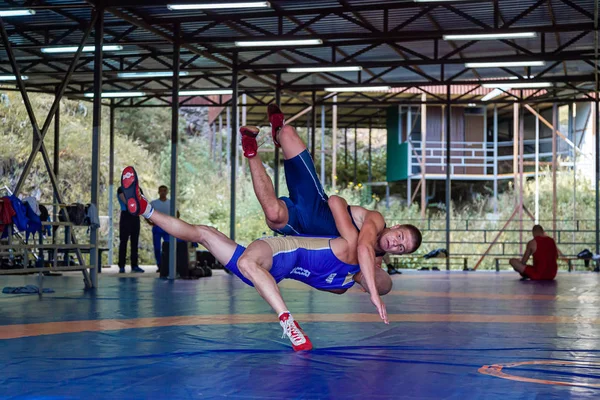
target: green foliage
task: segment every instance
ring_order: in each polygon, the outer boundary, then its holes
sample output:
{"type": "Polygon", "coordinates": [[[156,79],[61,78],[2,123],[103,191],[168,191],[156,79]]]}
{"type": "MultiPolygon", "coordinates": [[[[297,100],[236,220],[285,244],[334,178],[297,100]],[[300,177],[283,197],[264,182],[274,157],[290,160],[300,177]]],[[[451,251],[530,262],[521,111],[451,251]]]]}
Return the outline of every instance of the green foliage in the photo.
{"type": "MultiPolygon", "coordinates": [[[[89,111],[90,103],[62,100],[61,105],[59,156],[60,167],[58,181],[65,203],[77,202],[86,203],[90,202],[90,191],[92,152],[92,117],[89,111]]],[[[18,93],[8,93],[9,103],[0,105],[0,120],[2,124],[2,140],[3,144],[0,148],[0,167],[3,171],[0,181],[0,186],[7,185],[12,188],[20,175],[31,150],[32,136],[32,129],[24,106],[18,93]]],[[[118,226],[120,210],[116,201],[116,188],[119,184],[120,172],[126,165],[134,165],[145,173],[141,178],[144,186],[156,187],[158,180],[154,166],[158,157],[144,148],[139,141],[132,139],[122,132],[123,125],[115,124],[115,205],[113,216],[115,231],[115,252],[118,244],[118,226]]],[[[101,140],[99,210],[101,215],[108,215],[109,157],[109,112],[105,107],[103,114],[101,140]]],[[[41,203],[53,203],[53,190],[41,156],[39,153],[21,192],[26,195],[40,193],[41,203]]],[[[52,96],[32,94],[30,98],[39,124],[42,125],[53,100],[52,96]]],[[[153,263],[151,231],[143,228],[140,240],[142,263],[153,263]]],[[[45,140],[45,144],[51,163],[54,156],[54,132],[52,123],[45,140]]],[[[100,244],[106,245],[108,238],[108,231],[106,227],[100,231],[100,244]]],[[[87,228],[77,228],[77,234],[80,239],[87,234],[87,228]]]]}
{"type": "MultiPolygon", "coordinates": [[[[226,148],[223,144],[223,154],[212,154],[209,135],[190,136],[185,133],[182,120],[178,162],[178,205],[182,219],[191,223],[211,225],[228,235],[230,228],[230,174],[226,164],[226,148]]],[[[156,198],[158,185],[165,184],[170,187],[171,148],[169,135],[171,118],[169,109],[151,108],[147,109],[119,109],[116,114],[115,133],[115,193],[121,170],[127,165],[134,165],[138,171],[143,189],[150,199],[156,198]]],[[[381,211],[389,226],[398,223],[412,223],[424,231],[424,243],[415,256],[406,259],[404,266],[420,267],[422,255],[436,248],[445,247],[445,205],[430,205],[426,219],[421,221],[419,205],[408,207],[399,199],[405,197],[392,194],[390,209],[386,209],[381,188],[373,192],[367,185],[368,130],[358,130],[358,182],[354,182],[354,131],[348,131],[348,166],[345,167],[343,133],[338,137],[337,192],[350,203],[381,211]]],[[[59,184],[63,190],[65,202],[89,202],[92,138],[91,103],[61,101],[60,167],[59,184]]],[[[498,214],[493,214],[489,196],[478,195],[471,201],[452,205],[451,228],[461,231],[452,233],[452,253],[482,254],[489,246],[481,243],[486,239],[490,242],[514,211],[515,198],[511,187],[499,196],[498,214]]],[[[0,122],[2,126],[0,153],[0,185],[14,185],[29,155],[32,142],[32,133],[27,114],[18,94],[10,93],[0,105],[0,122]]],[[[576,225],[573,218],[587,220],[579,224],[579,230],[594,230],[595,194],[593,184],[581,176],[574,180],[572,172],[562,171],[557,174],[559,229],[572,230],[576,225]],[[573,202],[573,184],[578,194],[573,202]]],[[[266,233],[271,234],[264,220],[263,213],[254,193],[246,162],[238,169],[236,183],[236,241],[246,244],[266,233]]],[[[101,141],[99,210],[101,215],[108,214],[109,176],[109,132],[108,109],[104,108],[101,141]]],[[[39,154],[22,192],[28,194],[40,191],[43,202],[52,202],[52,188],[39,154]]],[[[547,230],[552,229],[552,178],[546,169],[540,177],[540,220],[547,230]]],[[[373,130],[372,170],[374,182],[385,180],[385,131],[373,130]]],[[[594,234],[588,232],[562,233],[561,241],[576,241],[577,245],[559,245],[564,253],[573,254],[586,247],[593,248],[594,234]]],[[[151,228],[143,223],[140,242],[142,263],[153,264],[151,228]]],[[[40,125],[52,103],[52,96],[32,95],[31,99],[40,125]]],[[[508,231],[500,236],[500,242],[518,242],[520,238],[518,220],[508,225],[508,231]]],[[[525,206],[534,212],[535,183],[530,179],[524,186],[525,206]]],[[[117,255],[119,210],[115,195],[113,218],[115,233],[114,250],[117,255]]],[[[52,125],[45,141],[50,160],[54,157],[53,129],[52,125]]],[[[271,177],[272,153],[260,153],[271,177]]],[[[282,169],[280,179],[280,195],[288,195],[282,169]]],[[[505,253],[520,253],[519,245],[506,244],[505,253]]],[[[327,182],[331,177],[331,154],[326,157],[327,182]]],[[[480,268],[494,268],[493,258],[487,258],[480,268]]],[[[107,243],[107,230],[104,226],[100,233],[101,244],[107,243]]],[[[262,148],[272,148],[271,140],[265,139],[262,148]]],[[[326,147],[330,148],[331,137],[326,130],[326,147]]],[[[474,256],[469,259],[469,266],[473,266],[479,257],[474,256]]],[[[529,230],[533,223],[527,219],[523,228],[529,230]]],[[[306,130],[299,129],[301,138],[306,138],[306,130]]],[[[316,165],[320,171],[320,157],[317,153],[316,165]]],[[[524,233],[522,240],[528,242],[530,234],[524,233]]],[[[332,193],[331,185],[326,185],[326,192],[332,193]]],[[[499,252],[496,244],[491,253],[499,252]]],[[[80,237],[87,232],[81,228],[80,237]]],[[[317,151],[321,148],[318,137],[317,151]]],[[[218,137],[225,144],[225,137],[218,137]]]]}
{"type": "Polygon", "coordinates": [[[149,152],[157,154],[166,148],[170,148],[171,124],[171,112],[169,108],[159,107],[148,109],[124,108],[119,110],[116,114],[115,123],[122,135],[142,143],[149,152]]]}

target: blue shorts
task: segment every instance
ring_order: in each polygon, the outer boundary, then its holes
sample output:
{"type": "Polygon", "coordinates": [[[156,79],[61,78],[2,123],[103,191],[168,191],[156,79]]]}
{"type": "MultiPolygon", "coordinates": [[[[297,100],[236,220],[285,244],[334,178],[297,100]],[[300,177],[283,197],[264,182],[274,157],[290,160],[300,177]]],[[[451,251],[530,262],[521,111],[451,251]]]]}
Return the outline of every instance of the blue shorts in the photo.
{"type": "MultiPolygon", "coordinates": [[[[284,257],[276,256],[274,258],[272,267],[269,272],[273,277],[277,283],[286,278],[294,268],[294,262],[282,262],[284,257]]],[[[238,260],[246,249],[244,246],[238,245],[231,259],[225,267],[225,268],[239,277],[242,281],[250,286],[254,286],[252,282],[245,277],[240,271],[237,265],[238,260]]]]}
{"type": "MultiPolygon", "coordinates": [[[[330,239],[320,239],[312,238],[306,239],[301,243],[294,243],[291,237],[266,238],[265,240],[276,245],[278,251],[274,250],[272,264],[269,272],[277,283],[286,278],[297,280],[317,289],[329,290],[346,289],[354,285],[354,276],[360,269],[359,264],[347,264],[338,259],[330,247],[330,239]]],[[[252,282],[247,279],[239,270],[237,263],[246,248],[238,245],[231,259],[225,267],[232,272],[248,285],[253,286],[252,282]]]]}
{"type": "Polygon", "coordinates": [[[284,169],[289,193],[289,197],[280,197],[286,204],[289,217],[286,226],[275,232],[286,235],[339,236],[332,213],[327,202],[328,198],[317,175],[313,161],[309,154],[308,149],[304,151],[295,157],[284,161],[284,169]]]}

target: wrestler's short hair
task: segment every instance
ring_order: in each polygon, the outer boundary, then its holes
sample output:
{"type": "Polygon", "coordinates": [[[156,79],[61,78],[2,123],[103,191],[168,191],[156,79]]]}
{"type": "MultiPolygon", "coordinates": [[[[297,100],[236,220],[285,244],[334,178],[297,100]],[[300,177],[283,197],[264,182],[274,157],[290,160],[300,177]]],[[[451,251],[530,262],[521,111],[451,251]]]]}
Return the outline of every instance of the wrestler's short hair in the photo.
{"type": "Polygon", "coordinates": [[[410,233],[413,240],[413,248],[409,249],[408,249],[407,253],[412,253],[417,250],[420,246],[422,242],[422,235],[420,231],[416,226],[409,224],[403,224],[402,226],[406,228],[410,233]]]}
{"type": "Polygon", "coordinates": [[[545,233],[543,227],[541,225],[537,224],[535,225],[534,225],[532,229],[532,233],[538,233],[543,234],[545,233]]]}

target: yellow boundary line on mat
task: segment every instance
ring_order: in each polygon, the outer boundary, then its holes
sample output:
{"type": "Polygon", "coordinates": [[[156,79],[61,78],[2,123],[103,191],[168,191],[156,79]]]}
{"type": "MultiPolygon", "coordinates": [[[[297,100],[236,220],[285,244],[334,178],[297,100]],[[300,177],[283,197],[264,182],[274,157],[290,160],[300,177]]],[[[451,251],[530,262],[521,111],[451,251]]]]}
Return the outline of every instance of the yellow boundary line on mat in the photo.
{"type": "MultiPolygon", "coordinates": [[[[0,340],[38,336],[71,333],[94,332],[174,326],[209,325],[226,325],[272,323],[277,322],[277,318],[272,314],[222,314],[220,315],[205,315],[126,319],[113,319],[54,322],[0,326],[0,340]]],[[[522,315],[447,314],[389,314],[389,322],[420,323],[491,323],[514,324],[577,324],[600,325],[600,318],[595,318],[560,316],[522,315]]],[[[293,315],[299,322],[345,322],[368,323],[381,323],[380,317],[376,313],[324,314],[298,314],[293,315]]]]}

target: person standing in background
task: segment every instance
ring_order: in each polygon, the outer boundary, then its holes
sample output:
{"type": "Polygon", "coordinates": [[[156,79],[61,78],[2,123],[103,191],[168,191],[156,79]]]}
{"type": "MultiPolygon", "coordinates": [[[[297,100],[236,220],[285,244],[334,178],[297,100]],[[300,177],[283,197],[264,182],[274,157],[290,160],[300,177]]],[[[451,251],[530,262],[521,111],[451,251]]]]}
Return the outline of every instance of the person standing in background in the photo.
{"type": "Polygon", "coordinates": [[[146,272],[138,266],[138,248],[140,232],[140,218],[132,215],[127,211],[125,199],[122,187],[119,187],[117,191],[118,202],[119,202],[121,211],[119,223],[119,235],[120,239],[118,264],[119,268],[119,273],[125,273],[125,269],[127,248],[128,241],[131,240],[131,272],[142,273],[146,272]]]}
{"type": "MultiPolygon", "coordinates": [[[[162,242],[169,240],[169,235],[162,229],[148,221],[152,225],[153,243],[155,257],[157,268],[158,273],[160,269],[162,242]]],[[[168,187],[162,184],[158,189],[159,198],[152,201],[151,204],[154,209],[158,210],[162,213],[168,215],[170,214],[170,201],[167,196],[168,194],[168,187]]]]}

